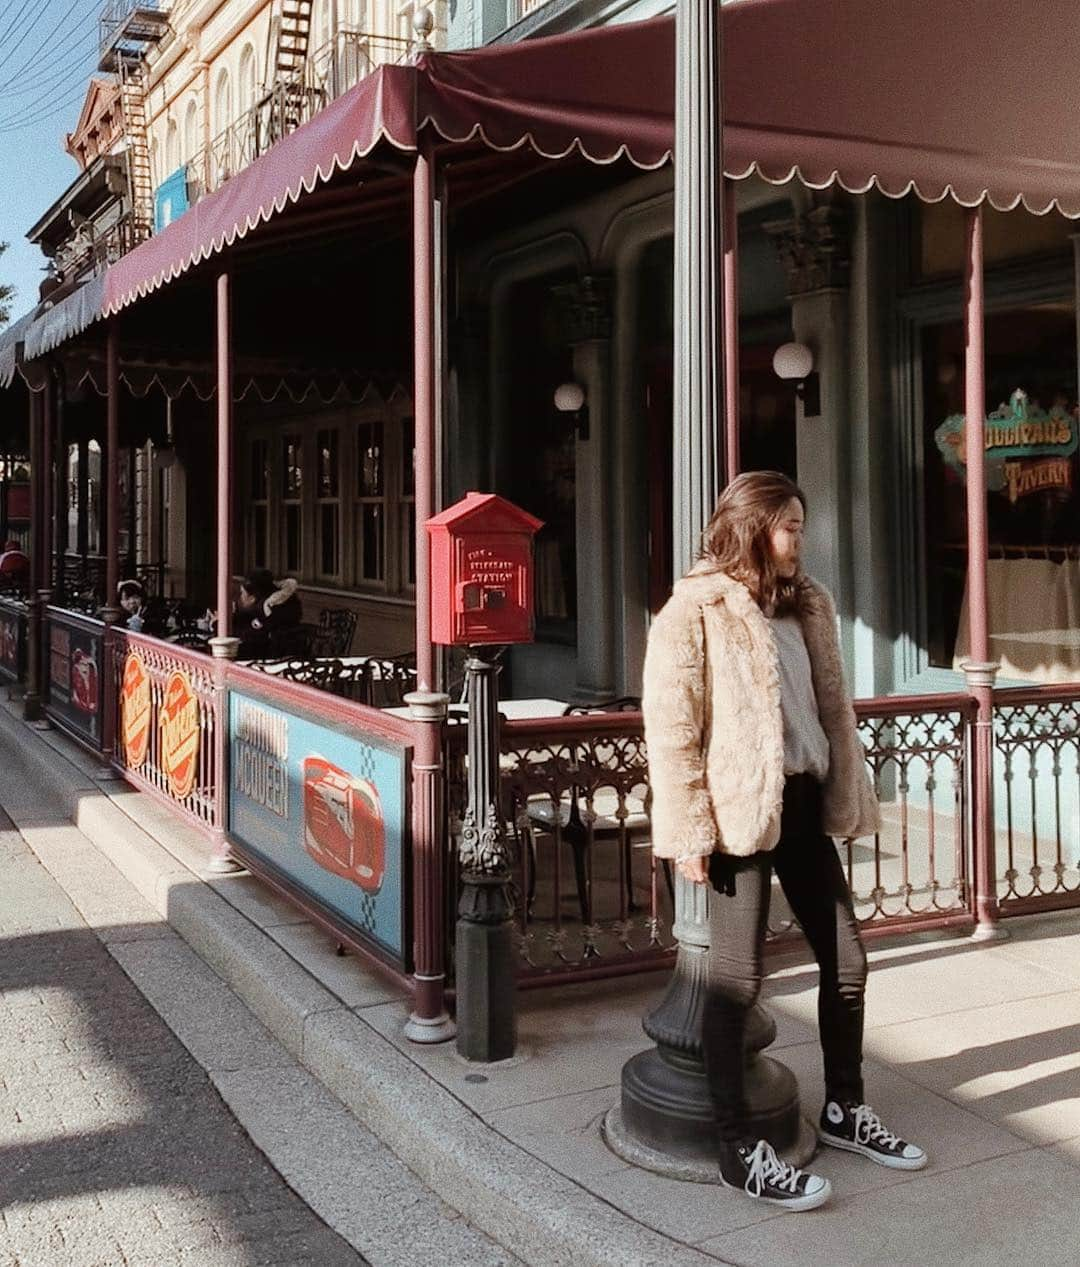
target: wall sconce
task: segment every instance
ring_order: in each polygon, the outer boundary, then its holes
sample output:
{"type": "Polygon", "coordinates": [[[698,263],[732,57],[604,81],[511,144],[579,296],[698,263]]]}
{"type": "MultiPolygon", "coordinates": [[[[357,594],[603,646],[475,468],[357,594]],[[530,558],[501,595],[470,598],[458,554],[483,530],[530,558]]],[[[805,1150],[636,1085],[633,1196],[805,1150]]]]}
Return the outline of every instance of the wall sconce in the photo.
{"type": "Polygon", "coordinates": [[[572,424],[580,441],[589,440],[589,420],[585,389],[573,380],[559,385],[554,394],[554,406],[559,413],[565,415],[573,415],[572,424]]]}
{"type": "Polygon", "coordinates": [[[803,405],[804,417],[819,417],[821,412],[819,375],[813,368],[813,352],[804,344],[792,342],[779,346],[773,356],[773,370],[781,380],[796,382],[796,395],[803,405]]]}

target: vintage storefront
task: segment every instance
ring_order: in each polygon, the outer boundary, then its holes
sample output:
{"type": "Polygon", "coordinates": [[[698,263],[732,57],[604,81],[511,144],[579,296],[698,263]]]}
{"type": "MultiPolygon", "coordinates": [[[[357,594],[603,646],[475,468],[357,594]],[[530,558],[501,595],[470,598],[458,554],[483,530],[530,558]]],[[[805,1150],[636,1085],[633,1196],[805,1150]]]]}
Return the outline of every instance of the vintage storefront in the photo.
{"type": "MultiPolygon", "coordinates": [[[[523,979],[627,971],[671,955],[670,876],[650,862],[646,760],[635,701],[648,620],[669,589],[674,548],[672,473],[695,461],[672,421],[670,20],[382,69],[109,271],[95,309],[59,312],[23,352],[41,472],[57,419],[42,363],[84,364],[99,403],[105,484],[119,488],[120,400],[151,381],[202,537],[189,537],[188,598],[217,608],[224,636],[234,577],[258,565],[303,581],[306,613],[336,601],[359,614],[353,644],[335,657],[310,657],[300,680],[46,606],[40,613],[43,682],[55,664],[71,700],[47,699],[50,714],[208,832],[219,859],[232,852],[416,986],[418,1030],[439,1028],[453,884],[449,841],[462,794],[461,728],[430,693],[455,675],[431,647],[425,519],[472,487],[495,490],[545,521],[537,546],[537,643],[507,657],[504,802],[515,843],[523,979]],[[385,683],[391,656],[413,649],[411,706],[376,689],[347,699],[315,662],[385,683]],[[100,731],[70,724],[79,697],[92,700],[100,731]]],[[[728,169],[738,224],[738,436],[743,466],[780,466],[801,481],[810,501],[806,565],[835,591],[869,764],[886,804],[886,827],[876,841],[843,847],[865,925],[995,923],[999,913],[1078,902],[1080,539],[1078,535],[1076,291],[1071,219],[1080,209],[1070,120],[1055,134],[1037,120],[987,146],[982,80],[966,82],[968,131],[942,138],[940,121],[864,90],[864,132],[853,136],[849,103],[818,93],[819,117],[806,117],[814,67],[828,64],[829,34],[782,3],[728,11],[728,169]],[[757,76],[780,23],[794,23],[806,52],[786,91],[762,102],[757,76]],[[993,699],[993,767],[974,738],[989,687],[960,662],[1001,662],[993,699]],[[963,439],[975,391],[986,462],[972,471],[963,439]],[[792,379],[775,373],[776,349],[797,343],[813,360],[792,379]],[[986,532],[968,514],[967,481],[988,486],[986,532]],[[975,331],[986,333],[985,377],[971,351],[975,331]],[[965,588],[986,562],[986,600],[965,588]]],[[[119,578],[119,498],[106,505],[106,606],[119,578]]],[[[864,83],[855,51],[831,73],[864,83]]],[[[47,554],[48,506],[37,522],[39,551],[47,554]]],[[[901,73],[882,53],[878,76],[901,73]]],[[[981,49],[991,71],[1005,55],[981,49]]]]}

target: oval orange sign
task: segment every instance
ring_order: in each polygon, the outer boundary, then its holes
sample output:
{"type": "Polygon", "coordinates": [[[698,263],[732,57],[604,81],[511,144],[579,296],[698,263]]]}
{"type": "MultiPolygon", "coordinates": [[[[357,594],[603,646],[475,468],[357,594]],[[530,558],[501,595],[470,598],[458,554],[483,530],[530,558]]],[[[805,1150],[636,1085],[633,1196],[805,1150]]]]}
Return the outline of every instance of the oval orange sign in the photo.
{"type": "Polygon", "coordinates": [[[150,678],[141,656],[133,650],[128,655],[125,663],[121,688],[121,735],[127,767],[138,770],[143,764],[148,753],[151,716],[151,687],[150,678]]]}
{"type": "Polygon", "coordinates": [[[200,740],[199,703],[186,672],[176,669],[166,680],[159,718],[161,761],[171,794],[181,800],[190,795],[196,780],[200,740]]]}

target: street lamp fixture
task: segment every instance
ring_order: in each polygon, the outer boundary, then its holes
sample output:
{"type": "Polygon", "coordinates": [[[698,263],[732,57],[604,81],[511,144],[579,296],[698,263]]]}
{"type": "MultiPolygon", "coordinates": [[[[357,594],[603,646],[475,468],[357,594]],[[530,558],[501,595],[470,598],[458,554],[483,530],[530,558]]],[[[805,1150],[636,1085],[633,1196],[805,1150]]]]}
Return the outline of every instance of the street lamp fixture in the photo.
{"type": "Polygon", "coordinates": [[[813,352],[806,344],[790,342],[779,346],[773,356],[773,370],[781,380],[796,382],[796,395],[802,403],[804,417],[818,417],[821,413],[819,374],[813,368],[814,363],[813,352]]]}

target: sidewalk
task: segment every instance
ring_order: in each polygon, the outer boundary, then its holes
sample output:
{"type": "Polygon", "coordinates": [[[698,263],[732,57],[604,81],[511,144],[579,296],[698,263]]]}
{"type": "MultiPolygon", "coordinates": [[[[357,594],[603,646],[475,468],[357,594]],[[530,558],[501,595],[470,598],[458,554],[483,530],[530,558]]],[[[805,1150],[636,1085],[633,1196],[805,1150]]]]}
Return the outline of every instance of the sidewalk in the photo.
{"type": "MultiPolygon", "coordinates": [[[[716,1187],[667,1180],[627,1165],[605,1149],[598,1124],[616,1098],[624,1061],[647,1044],[639,1020],[664,989],[660,975],[520,995],[518,1055],[500,1066],[469,1067],[450,1045],[417,1048],[400,1037],[408,1003],[356,959],[338,958],[330,941],[250,876],[205,877],[202,842],[156,805],[113,780],[54,732],[28,731],[11,708],[0,711],[0,745],[60,791],[82,830],[297,1058],[436,1193],[511,1252],[536,1267],[715,1263],[841,1267],[1021,1263],[1027,1267],[1076,1266],[1080,1178],[1080,912],[1009,922],[1012,940],[988,946],[928,934],[872,950],[866,1044],[868,1097],[886,1121],[930,1150],[931,1166],[914,1174],[884,1170],[853,1156],[827,1151],[813,1164],[833,1180],[836,1197],[825,1209],[804,1215],[778,1214],[716,1187]]],[[[765,995],[780,1032],[771,1050],[799,1075],[806,1112],[817,1115],[821,1089],[813,970],[790,956],[777,964],[765,995]]]]}

